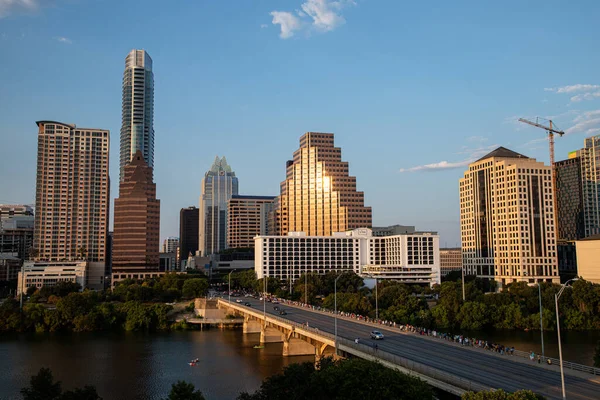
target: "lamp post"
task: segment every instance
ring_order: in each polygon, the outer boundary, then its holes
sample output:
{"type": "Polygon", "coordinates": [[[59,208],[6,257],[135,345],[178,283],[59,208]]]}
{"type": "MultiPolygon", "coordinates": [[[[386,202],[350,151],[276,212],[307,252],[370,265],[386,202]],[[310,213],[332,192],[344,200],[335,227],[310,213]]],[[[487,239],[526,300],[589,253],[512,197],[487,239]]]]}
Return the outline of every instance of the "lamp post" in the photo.
{"type": "Polygon", "coordinates": [[[462,289],[462,297],[464,303],[466,298],[465,293],[465,288],[464,271],[464,266],[461,267],[461,271],[462,289]]]}
{"type": "Polygon", "coordinates": [[[561,340],[559,320],[559,312],[558,301],[564,290],[567,286],[569,282],[574,281],[579,279],[575,278],[569,280],[564,283],[559,291],[555,296],[556,315],[557,321],[558,342],[559,352],[560,371],[561,377],[562,394],[562,398],[566,400],[566,394],[564,377],[563,362],[562,355],[561,340]]]}
{"type": "Polygon", "coordinates": [[[231,285],[230,287],[231,281],[231,274],[236,271],[235,270],[234,268],[228,275],[229,275],[228,292],[229,299],[229,303],[231,303],[231,285]]]}
{"type": "Polygon", "coordinates": [[[267,279],[266,275],[264,276],[263,277],[263,317],[266,325],[266,301],[267,283],[267,279]]]}
{"type": "Polygon", "coordinates": [[[20,311],[22,314],[23,304],[23,294],[25,277],[24,272],[24,265],[22,265],[21,268],[21,283],[20,302],[20,311]]]}
{"type": "Polygon", "coordinates": [[[365,276],[371,279],[375,279],[375,291],[376,309],[376,321],[378,321],[378,279],[376,276],[369,274],[365,274],[365,276]]]}
{"type": "Polygon", "coordinates": [[[545,360],[544,340],[543,325],[543,309],[542,304],[541,289],[541,285],[538,281],[537,286],[538,284],[539,300],[540,320],[541,341],[542,355],[542,360],[545,360]]]}
{"type": "Polygon", "coordinates": [[[337,326],[337,283],[338,279],[343,275],[341,274],[335,278],[334,283],[334,326],[335,348],[335,354],[337,357],[338,353],[338,349],[337,326]]]}
{"type": "Polygon", "coordinates": [[[307,280],[308,274],[306,270],[305,272],[305,304],[309,305],[308,304],[308,295],[307,297],[308,291],[307,292],[308,285],[307,280]]]}

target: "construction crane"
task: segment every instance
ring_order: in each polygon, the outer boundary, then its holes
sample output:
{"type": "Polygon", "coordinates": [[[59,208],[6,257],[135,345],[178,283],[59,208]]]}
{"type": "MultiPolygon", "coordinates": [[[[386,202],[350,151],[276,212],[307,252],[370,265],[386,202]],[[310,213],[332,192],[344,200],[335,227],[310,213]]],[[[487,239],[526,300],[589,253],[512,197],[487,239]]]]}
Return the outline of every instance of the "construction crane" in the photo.
{"type": "Polygon", "coordinates": [[[564,136],[564,131],[560,131],[553,128],[553,121],[548,119],[549,126],[542,125],[537,122],[539,118],[536,118],[536,123],[519,117],[519,121],[528,124],[545,130],[548,132],[549,144],[550,160],[550,164],[552,168],[552,171],[554,171],[555,158],[554,153],[554,135],[555,133],[560,136],[564,136]]]}
{"type": "Polygon", "coordinates": [[[549,146],[550,160],[552,184],[553,192],[553,202],[554,220],[556,236],[556,240],[559,240],[558,233],[558,209],[557,205],[558,195],[558,191],[555,166],[554,141],[554,134],[556,133],[560,136],[564,136],[564,131],[557,130],[553,128],[553,124],[552,120],[548,120],[550,126],[545,126],[538,123],[539,117],[537,117],[535,122],[530,121],[519,117],[519,121],[545,130],[548,132],[549,146]]]}

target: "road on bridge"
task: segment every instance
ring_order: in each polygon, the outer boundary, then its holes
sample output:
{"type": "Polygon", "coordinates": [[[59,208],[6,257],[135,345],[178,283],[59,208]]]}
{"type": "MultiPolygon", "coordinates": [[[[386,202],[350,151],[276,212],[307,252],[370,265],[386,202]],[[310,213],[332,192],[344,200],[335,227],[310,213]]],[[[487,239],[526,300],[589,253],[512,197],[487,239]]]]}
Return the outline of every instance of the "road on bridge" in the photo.
{"type": "MultiPolygon", "coordinates": [[[[378,351],[387,352],[491,388],[499,388],[512,392],[522,389],[529,389],[545,396],[549,399],[562,399],[560,374],[557,366],[553,367],[539,366],[535,363],[529,363],[507,356],[480,349],[468,348],[441,340],[381,327],[374,328],[361,322],[338,318],[338,336],[350,340],[360,338],[361,343],[376,344],[370,337],[370,332],[375,329],[381,331],[386,339],[377,341],[378,351]]],[[[312,327],[334,334],[334,316],[331,314],[293,307],[283,304],[277,304],[278,308],[285,309],[288,315],[282,316],[274,309],[274,304],[266,302],[266,313],[300,323],[308,323],[312,327]]],[[[585,377],[581,372],[577,376],[565,373],[567,399],[588,400],[600,399],[600,384],[597,377],[585,377]]],[[[242,302],[249,302],[253,311],[263,311],[263,301],[251,298],[242,298],[242,302]]]]}

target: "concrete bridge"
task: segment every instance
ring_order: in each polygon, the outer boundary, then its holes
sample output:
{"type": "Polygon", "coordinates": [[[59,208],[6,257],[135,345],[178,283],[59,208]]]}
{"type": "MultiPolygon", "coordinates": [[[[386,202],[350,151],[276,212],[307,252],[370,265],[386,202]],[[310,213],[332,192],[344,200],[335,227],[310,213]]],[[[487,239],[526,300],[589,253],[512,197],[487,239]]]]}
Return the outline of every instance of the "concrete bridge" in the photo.
{"type": "Polygon", "coordinates": [[[219,299],[217,304],[218,308],[226,313],[243,319],[243,333],[260,333],[260,344],[271,343],[283,343],[283,356],[315,355],[315,363],[322,357],[335,357],[335,342],[331,336],[310,328],[304,325],[269,314],[266,314],[266,319],[263,312],[237,303],[230,303],[227,301],[219,299]]]}

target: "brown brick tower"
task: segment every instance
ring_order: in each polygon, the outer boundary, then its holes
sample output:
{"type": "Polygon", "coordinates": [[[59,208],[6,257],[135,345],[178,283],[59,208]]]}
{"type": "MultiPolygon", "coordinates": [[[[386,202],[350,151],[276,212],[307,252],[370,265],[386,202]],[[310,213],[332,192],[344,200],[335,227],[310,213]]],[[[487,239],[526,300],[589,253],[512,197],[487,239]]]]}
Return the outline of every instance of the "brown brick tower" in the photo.
{"type": "Polygon", "coordinates": [[[153,169],[148,166],[140,150],[133,157],[130,163],[124,167],[124,178],[120,183],[119,198],[115,199],[113,249],[112,263],[113,277],[116,273],[158,271],[159,265],[160,200],[156,200],[156,186],[153,182],[153,169]]]}

